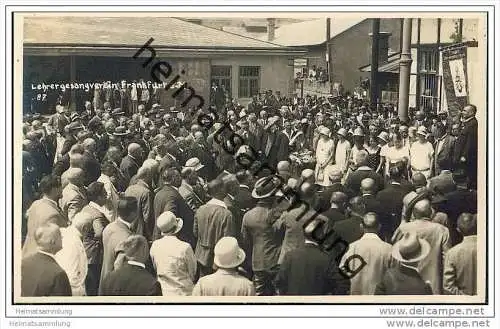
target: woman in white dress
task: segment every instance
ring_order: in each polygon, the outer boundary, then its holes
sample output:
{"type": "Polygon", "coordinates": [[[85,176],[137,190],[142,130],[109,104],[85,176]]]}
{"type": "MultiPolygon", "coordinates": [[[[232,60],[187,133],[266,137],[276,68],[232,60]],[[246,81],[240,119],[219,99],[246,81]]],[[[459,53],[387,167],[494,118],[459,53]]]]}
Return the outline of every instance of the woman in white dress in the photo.
{"type": "Polygon", "coordinates": [[[399,132],[395,132],[393,135],[393,146],[389,147],[385,155],[385,164],[386,162],[385,170],[385,174],[388,178],[389,172],[389,168],[393,166],[399,166],[404,174],[403,175],[404,178],[408,179],[408,175],[410,163],[410,154],[409,147],[403,145],[403,138],[399,132]]]}
{"type": "Polygon", "coordinates": [[[335,163],[341,171],[345,174],[347,170],[351,151],[351,146],[350,141],[346,140],[347,132],[345,128],[340,128],[337,133],[339,139],[335,151],[335,163]]]}
{"type": "Polygon", "coordinates": [[[319,135],[319,139],[317,143],[316,152],[316,165],[315,172],[316,184],[328,186],[329,182],[328,175],[325,174],[325,168],[329,165],[333,163],[334,153],[334,143],[330,136],[330,129],[324,126],[320,126],[318,130],[319,135]]]}

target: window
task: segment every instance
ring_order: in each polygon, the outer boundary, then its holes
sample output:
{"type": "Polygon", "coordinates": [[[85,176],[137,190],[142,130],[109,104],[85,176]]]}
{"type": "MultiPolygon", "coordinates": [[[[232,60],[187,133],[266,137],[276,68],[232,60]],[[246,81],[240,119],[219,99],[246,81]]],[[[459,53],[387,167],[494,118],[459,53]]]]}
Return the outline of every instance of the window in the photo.
{"type": "Polygon", "coordinates": [[[438,76],[439,66],[439,52],[435,49],[420,49],[419,53],[420,59],[419,76],[420,74],[420,89],[419,93],[420,101],[420,107],[429,110],[437,110],[438,98],[438,88],[440,81],[440,77],[438,76]]]}
{"type": "Polygon", "coordinates": [[[216,85],[219,87],[223,88],[228,95],[230,98],[232,94],[232,90],[231,86],[232,86],[231,80],[232,82],[231,66],[212,66],[211,69],[211,85],[216,85]]]}
{"type": "Polygon", "coordinates": [[[253,96],[258,94],[260,89],[260,67],[250,66],[244,66],[239,68],[239,87],[238,98],[250,98],[253,96]]]}

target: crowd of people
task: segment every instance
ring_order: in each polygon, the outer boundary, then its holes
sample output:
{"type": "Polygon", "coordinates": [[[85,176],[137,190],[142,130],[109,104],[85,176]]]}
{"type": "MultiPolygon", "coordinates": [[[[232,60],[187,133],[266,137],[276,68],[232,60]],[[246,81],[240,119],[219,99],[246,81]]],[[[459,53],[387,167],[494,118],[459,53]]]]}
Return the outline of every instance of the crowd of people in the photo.
{"type": "Polygon", "coordinates": [[[350,295],[477,294],[477,155],[478,143],[476,107],[469,104],[455,117],[442,110],[439,114],[411,110],[409,122],[401,122],[394,106],[385,103],[373,106],[348,94],[336,97],[283,97],[269,91],[243,107],[236,100],[211,102],[212,110],[174,107],[166,109],[160,104],[137,103],[137,109],[112,108],[109,103],[85,102],[85,108],[76,110],[58,104],[52,116],[31,115],[24,117],[22,209],[22,296],[108,296],[193,295],[197,296],[350,295]],[[319,236],[334,235],[343,243],[327,249],[319,236]],[[215,124],[208,131],[198,117],[219,114],[215,124]],[[254,161],[249,164],[240,162],[241,154],[250,154],[254,161]],[[240,137],[238,144],[230,138],[236,134],[240,137]]]}

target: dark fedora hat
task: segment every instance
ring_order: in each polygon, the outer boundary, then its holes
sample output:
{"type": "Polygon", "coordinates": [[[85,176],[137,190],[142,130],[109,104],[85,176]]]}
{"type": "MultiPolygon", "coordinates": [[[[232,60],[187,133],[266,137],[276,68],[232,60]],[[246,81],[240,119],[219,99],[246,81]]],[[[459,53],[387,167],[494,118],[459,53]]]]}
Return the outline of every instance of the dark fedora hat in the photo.
{"type": "Polygon", "coordinates": [[[252,197],[256,199],[261,199],[270,197],[275,195],[281,185],[280,179],[274,176],[269,176],[261,178],[257,181],[254,188],[252,192],[252,197]]]}

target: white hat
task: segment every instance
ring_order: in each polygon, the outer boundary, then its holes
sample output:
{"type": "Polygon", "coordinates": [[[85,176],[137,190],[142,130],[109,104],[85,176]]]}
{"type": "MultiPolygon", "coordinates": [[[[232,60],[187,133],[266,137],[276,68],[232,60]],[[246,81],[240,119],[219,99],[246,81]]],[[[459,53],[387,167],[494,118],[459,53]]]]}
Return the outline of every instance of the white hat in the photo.
{"type": "Polygon", "coordinates": [[[330,135],[330,130],[329,128],[324,126],[320,126],[318,130],[319,130],[319,134],[325,135],[325,136],[329,137],[330,135]]]}
{"type": "Polygon", "coordinates": [[[167,211],[163,213],[158,217],[156,226],[159,228],[162,233],[165,233],[176,234],[182,229],[183,225],[183,221],[182,219],[175,216],[175,214],[169,211],[167,211]]]}
{"type": "Polygon", "coordinates": [[[195,157],[196,158],[191,158],[188,160],[187,160],[183,169],[192,169],[196,171],[197,171],[203,168],[204,166],[199,159],[195,157]]]}
{"type": "Polygon", "coordinates": [[[245,259],[246,255],[244,251],[239,247],[237,240],[233,237],[222,237],[217,243],[214,249],[214,263],[217,267],[230,269],[231,268],[235,268],[242,264],[245,259]]]}
{"type": "Polygon", "coordinates": [[[418,135],[427,136],[427,128],[426,130],[425,126],[420,126],[417,131],[417,133],[418,135]]]}
{"type": "Polygon", "coordinates": [[[337,134],[341,136],[346,137],[347,133],[346,129],[344,128],[340,128],[337,132],[337,134]]]}

